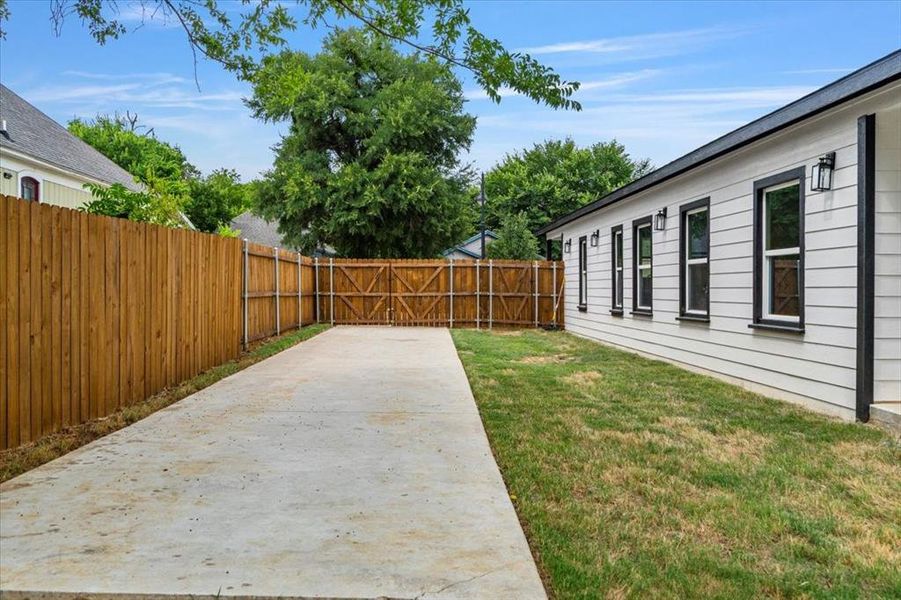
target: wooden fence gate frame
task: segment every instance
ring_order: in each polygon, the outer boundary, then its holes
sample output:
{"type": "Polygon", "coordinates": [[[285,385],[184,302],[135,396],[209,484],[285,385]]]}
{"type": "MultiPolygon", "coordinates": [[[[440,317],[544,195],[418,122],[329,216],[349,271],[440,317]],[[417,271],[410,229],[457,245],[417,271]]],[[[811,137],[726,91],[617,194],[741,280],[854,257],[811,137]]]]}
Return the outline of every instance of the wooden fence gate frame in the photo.
{"type": "Polygon", "coordinates": [[[562,327],[561,303],[563,291],[563,277],[558,274],[558,263],[551,261],[520,261],[417,259],[352,259],[316,258],[310,263],[315,309],[315,321],[336,324],[361,325],[475,327],[562,327]]]}

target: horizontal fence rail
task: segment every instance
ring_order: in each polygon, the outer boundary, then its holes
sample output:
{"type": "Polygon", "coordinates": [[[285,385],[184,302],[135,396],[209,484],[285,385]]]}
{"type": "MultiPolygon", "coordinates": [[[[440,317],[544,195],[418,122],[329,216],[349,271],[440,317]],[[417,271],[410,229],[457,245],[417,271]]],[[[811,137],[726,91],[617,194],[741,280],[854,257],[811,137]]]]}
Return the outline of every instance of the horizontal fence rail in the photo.
{"type": "Polygon", "coordinates": [[[562,263],[543,261],[471,260],[389,260],[329,259],[314,259],[315,289],[318,289],[316,313],[319,321],[337,324],[462,327],[563,327],[562,310],[563,272],[562,263]]]}
{"type": "Polygon", "coordinates": [[[95,215],[3,196],[0,206],[0,448],[15,447],[66,427],[104,416],[239,355],[241,330],[240,313],[240,240],[95,215]]]}
{"type": "Polygon", "coordinates": [[[0,449],[13,448],[69,426],[103,417],[240,355],[242,345],[316,322],[336,324],[465,327],[562,327],[563,268],[560,262],[468,260],[371,260],[314,258],[237,239],[110,218],[0,195],[0,449]]]}

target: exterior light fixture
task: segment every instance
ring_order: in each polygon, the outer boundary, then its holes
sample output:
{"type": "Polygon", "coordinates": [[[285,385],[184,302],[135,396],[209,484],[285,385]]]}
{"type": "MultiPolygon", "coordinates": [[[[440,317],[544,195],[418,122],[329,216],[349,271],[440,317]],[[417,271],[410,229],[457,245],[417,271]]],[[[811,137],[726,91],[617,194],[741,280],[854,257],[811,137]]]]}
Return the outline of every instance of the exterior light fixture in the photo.
{"type": "Polygon", "coordinates": [[[599,230],[595,230],[595,231],[591,233],[590,240],[590,245],[593,247],[597,247],[599,242],[599,230]]]}
{"type": "Polygon", "coordinates": [[[824,191],[831,190],[832,186],[835,161],[835,152],[831,152],[819,157],[818,162],[812,167],[811,186],[812,191],[824,191]]]}
{"type": "Polygon", "coordinates": [[[568,238],[564,244],[564,249],[565,253],[569,254],[571,251],[572,244],[572,240],[568,238]]]}
{"type": "Polygon", "coordinates": [[[659,209],[655,216],[654,226],[654,230],[661,231],[665,230],[666,226],[667,208],[662,207],[664,208],[659,209]]]}

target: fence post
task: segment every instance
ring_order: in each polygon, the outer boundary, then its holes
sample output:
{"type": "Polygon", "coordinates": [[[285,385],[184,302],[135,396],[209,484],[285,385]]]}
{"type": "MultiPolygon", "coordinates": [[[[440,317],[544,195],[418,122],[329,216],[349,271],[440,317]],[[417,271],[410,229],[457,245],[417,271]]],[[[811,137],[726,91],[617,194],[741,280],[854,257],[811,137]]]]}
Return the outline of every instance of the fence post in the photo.
{"type": "Polygon", "coordinates": [[[333,258],[329,257],[329,261],[330,295],[330,317],[331,325],[334,325],[335,321],[334,312],[334,287],[333,264],[333,258]]]}
{"type": "Polygon", "coordinates": [[[246,352],[248,346],[248,294],[249,288],[248,247],[248,239],[243,239],[243,291],[242,295],[243,299],[243,346],[246,352]]]}
{"type": "Polygon", "coordinates": [[[475,292],[476,300],[476,321],[477,329],[480,329],[480,298],[481,294],[480,289],[480,260],[476,260],[475,266],[476,270],[476,294],[475,292]]]}
{"type": "Polygon", "coordinates": [[[538,302],[539,298],[538,289],[538,262],[533,260],[533,274],[534,316],[535,327],[537,328],[539,325],[539,315],[538,302]]]}
{"type": "Polygon", "coordinates": [[[451,329],[453,328],[454,316],[454,281],[453,272],[454,260],[455,259],[451,258],[449,268],[449,280],[450,278],[449,287],[449,306],[450,310],[449,323],[451,329]]]}
{"type": "Polygon", "coordinates": [[[321,323],[320,306],[319,274],[319,258],[317,255],[314,259],[314,305],[316,322],[321,323]]]}
{"type": "Polygon", "coordinates": [[[489,260],[489,329],[493,329],[493,260],[489,260]]]}
{"type": "Polygon", "coordinates": [[[552,283],[553,287],[552,292],[553,314],[553,323],[556,327],[557,323],[557,265],[556,261],[552,261],[552,283]]]}
{"type": "Polygon", "coordinates": [[[276,329],[276,335],[280,335],[280,303],[279,270],[279,249],[276,247],[274,251],[275,279],[275,307],[276,329]]]}
{"type": "Polygon", "coordinates": [[[303,258],[298,251],[297,256],[297,328],[300,329],[303,325],[303,258]]]}

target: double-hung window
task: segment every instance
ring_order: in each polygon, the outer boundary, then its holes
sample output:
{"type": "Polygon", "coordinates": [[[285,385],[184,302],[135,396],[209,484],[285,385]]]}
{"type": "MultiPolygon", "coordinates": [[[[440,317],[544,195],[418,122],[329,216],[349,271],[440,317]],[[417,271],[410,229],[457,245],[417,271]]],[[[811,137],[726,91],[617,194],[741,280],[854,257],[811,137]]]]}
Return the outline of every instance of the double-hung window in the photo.
{"type": "Polygon", "coordinates": [[[578,308],[582,311],[586,311],[588,294],[587,285],[587,238],[584,236],[579,238],[578,247],[578,254],[579,298],[578,308]]]}
{"type": "Polygon", "coordinates": [[[611,304],[611,312],[615,314],[622,314],[623,306],[623,285],[624,279],[623,246],[623,227],[621,225],[611,228],[611,283],[612,287],[611,304]]]}
{"type": "Polygon", "coordinates": [[[633,313],[650,315],[652,311],[653,288],[652,281],[652,216],[633,221],[633,313]]]}
{"type": "Polygon", "coordinates": [[[680,318],[706,320],[709,314],[709,197],[681,206],[680,214],[680,318]]]}
{"type": "Polygon", "coordinates": [[[754,211],[754,321],[750,326],[799,331],[803,331],[804,319],[804,192],[805,172],[803,167],[756,182],[754,186],[755,202],[754,211]]]}

